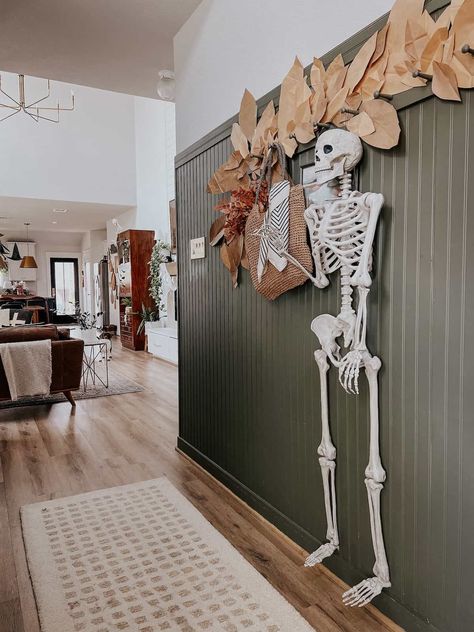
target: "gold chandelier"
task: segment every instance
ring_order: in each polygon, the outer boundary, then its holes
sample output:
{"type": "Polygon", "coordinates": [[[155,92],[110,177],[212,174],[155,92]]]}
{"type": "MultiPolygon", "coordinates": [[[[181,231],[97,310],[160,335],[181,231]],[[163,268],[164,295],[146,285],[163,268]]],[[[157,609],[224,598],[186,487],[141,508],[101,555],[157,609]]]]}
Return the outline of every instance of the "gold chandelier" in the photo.
{"type": "Polygon", "coordinates": [[[2,89],[1,82],[1,74],[0,77],[0,93],[6,96],[11,102],[11,104],[0,103],[0,110],[5,109],[10,110],[0,121],[1,122],[21,112],[23,112],[37,122],[40,120],[46,120],[52,122],[59,123],[60,112],[65,111],[73,111],[75,108],[75,97],[73,91],[71,91],[71,107],[65,107],[61,106],[58,100],[56,107],[46,106],[40,106],[38,105],[50,97],[50,79],[47,80],[47,94],[43,97],[35,101],[28,104],[26,101],[25,90],[25,77],[21,73],[18,77],[18,98],[16,99],[9,95],[2,89]]]}

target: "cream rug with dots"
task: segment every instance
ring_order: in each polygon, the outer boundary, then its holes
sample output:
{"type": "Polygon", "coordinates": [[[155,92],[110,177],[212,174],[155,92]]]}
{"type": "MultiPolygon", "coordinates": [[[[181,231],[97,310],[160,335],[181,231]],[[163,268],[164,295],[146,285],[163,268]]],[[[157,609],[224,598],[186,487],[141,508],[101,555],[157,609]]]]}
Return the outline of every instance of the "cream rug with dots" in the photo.
{"type": "Polygon", "coordinates": [[[28,563],[43,632],[162,632],[214,631],[219,632],[312,632],[312,628],[297,612],[181,494],[166,478],[153,480],[25,506],[21,510],[22,527],[28,563]]]}

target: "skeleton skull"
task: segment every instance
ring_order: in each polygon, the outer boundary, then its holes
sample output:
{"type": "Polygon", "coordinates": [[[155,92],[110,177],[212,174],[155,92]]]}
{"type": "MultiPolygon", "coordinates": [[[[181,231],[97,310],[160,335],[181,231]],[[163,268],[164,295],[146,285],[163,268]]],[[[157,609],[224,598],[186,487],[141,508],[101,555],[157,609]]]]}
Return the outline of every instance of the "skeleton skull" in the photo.
{"type": "Polygon", "coordinates": [[[315,148],[315,172],[316,178],[315,182],[319,185],[326,183],[354,169],[362,157],[363,152],[362,148],[362,144],[359,137],[352,133],[341,129],[331,129],[322,133],[317,140],[315,148]]]}

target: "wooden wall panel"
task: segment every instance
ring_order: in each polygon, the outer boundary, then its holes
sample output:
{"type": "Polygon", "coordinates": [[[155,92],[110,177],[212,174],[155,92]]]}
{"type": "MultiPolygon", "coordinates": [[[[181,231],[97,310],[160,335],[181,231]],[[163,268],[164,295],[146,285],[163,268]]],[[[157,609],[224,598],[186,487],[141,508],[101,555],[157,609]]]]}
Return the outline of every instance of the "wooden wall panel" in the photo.
{"type": "MultiPolygon", "coordinates": [[[[462,104],[452,104],[429,98],[401,110],[402,140],[397,150],[385,152],[367,148],[357,179],[360,190],[382,192],[386,200],[376,238],[373,285],[369,301],[369,349],[383,361],[380,377],[381,451],[388,478],[382,498],[383,521],[393,586],[374,603],[407,629],[461,632],[474,629],[474,603],[471,596],[474,579],[474,386],[474,152],[474,95],[465,91],[462,104]]],[[[308,325],[318,313],[338,314],[339,300],[336,278],[323,292],[307,284],[270,303],[257,294],[244,270],[238,289],[233,291],[229,275],[219,259],[219,249],[208,248],[206,259],[190,261],[189,239],[208,234],[217,198],[206,193],[206,181],[231,151],[228,135],[177,167],[177,185],[180,293],[179,300],[180,354],[180,427],[179,446],[301,545],[312,551],[325,537],[323,494],[316,450],[320,437],[320,412],[318,370],[312,354],[318,344],[308,325]]],[[[341,550],[327,565],[350,583],[370,574],[373,563],[364,475],[368,457],[367,387],[362,375],[360,397],[347,395],[338,384],[336,370],[329,371],[332,431],[337,448],[337,483],[341,550]]],[[[302,167],[312,163],[311,147],[298,154],[291,165],[296,181],[302,167]]]]}

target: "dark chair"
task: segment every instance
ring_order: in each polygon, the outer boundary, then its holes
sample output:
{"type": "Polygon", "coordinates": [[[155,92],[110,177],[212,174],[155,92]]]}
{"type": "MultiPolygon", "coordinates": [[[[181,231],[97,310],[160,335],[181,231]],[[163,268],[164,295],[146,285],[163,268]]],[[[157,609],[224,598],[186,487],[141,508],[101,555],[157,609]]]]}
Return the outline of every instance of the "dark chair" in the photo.
{"type": "MultiPolygon", "coordinates": [[[[31,324],[32,319],[33,315],[33,312],[26,310],[20,310],[19,309],[17,318],[21,321],[24,321],[24,324],[31,324]]],[[[12,310],[10,313],[10,318],[12,319],[13,317],[12,310]]]]}
{"type": "Polygon", "coordinates": [[[5,309],[16,310],[21,309],[24,307],[25,303],[24,301],[12,301],[2,304],[0,307],[0,309],[5,309]]]}
{"type": "Polygon", "coordinates": [[[27,307],[33,306],[37,306],[43,308],[39,313],[39,317],[42,322],[50,323],[49,313],[49,309],[47,299],[40,297],[36,297],[38,298],[27,300],[26,303],[27,307]]]}

